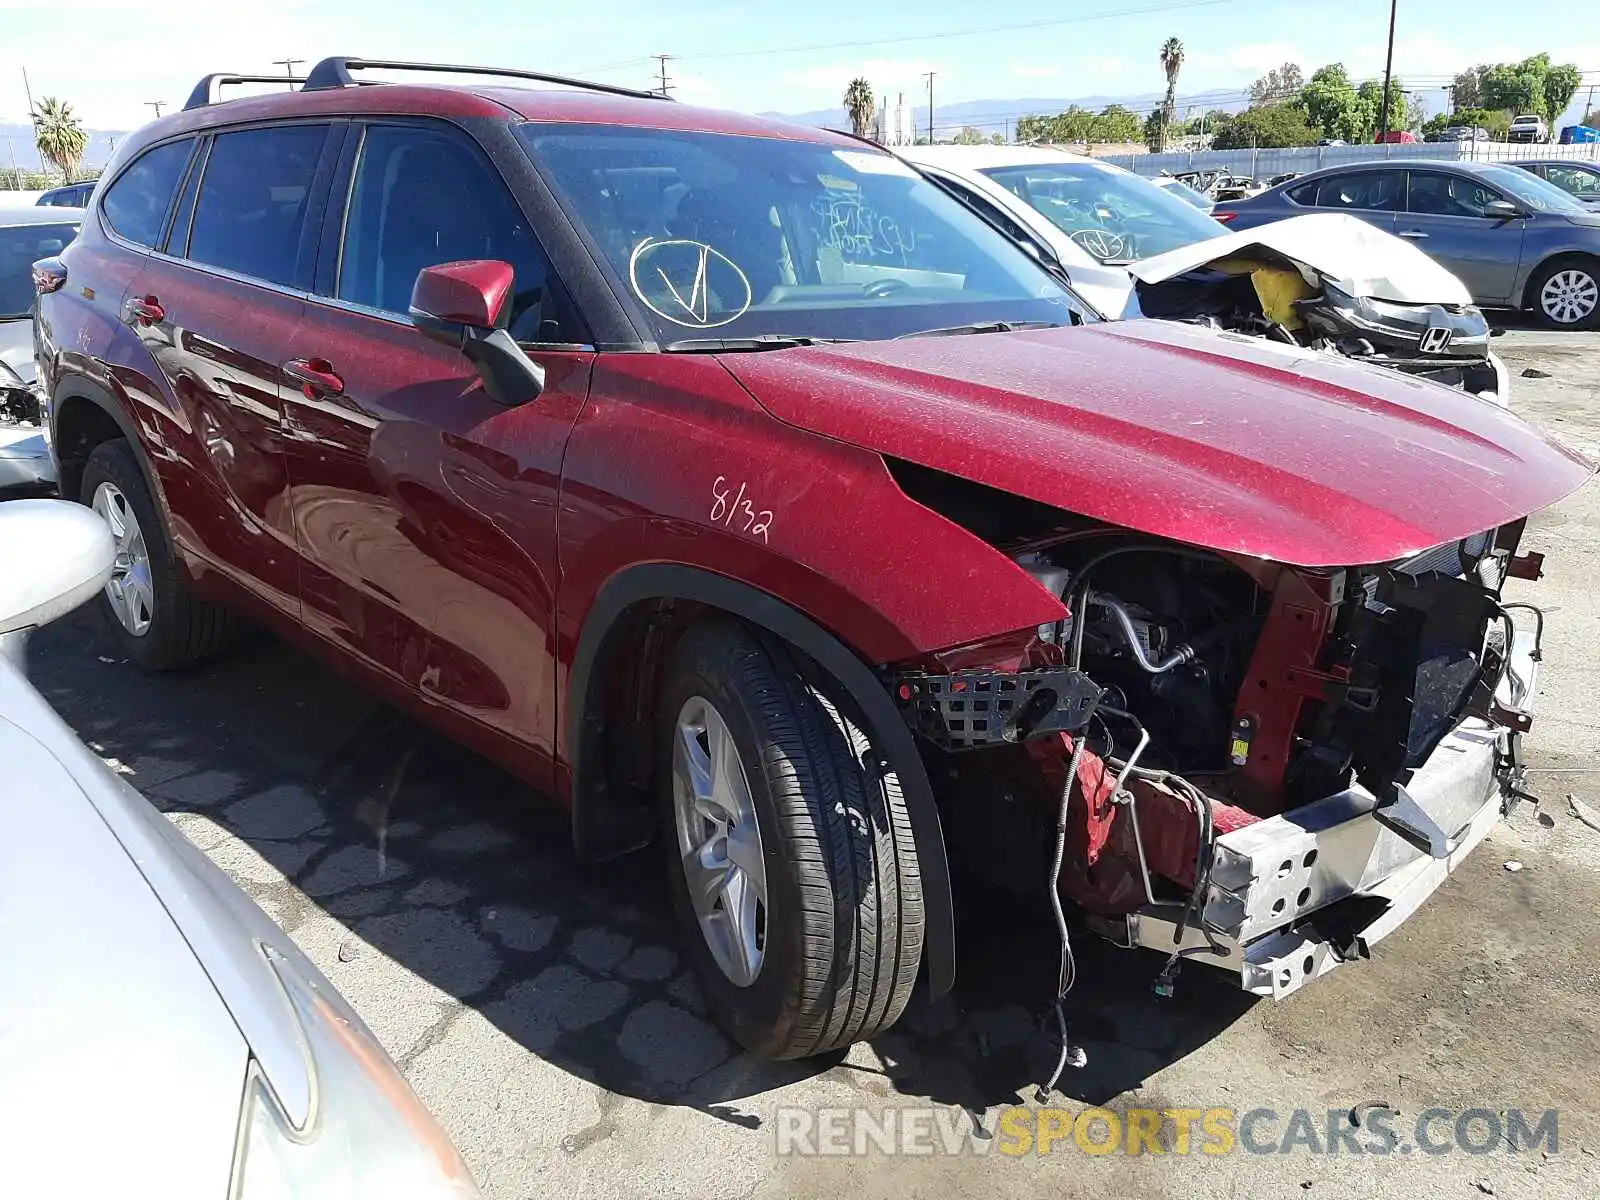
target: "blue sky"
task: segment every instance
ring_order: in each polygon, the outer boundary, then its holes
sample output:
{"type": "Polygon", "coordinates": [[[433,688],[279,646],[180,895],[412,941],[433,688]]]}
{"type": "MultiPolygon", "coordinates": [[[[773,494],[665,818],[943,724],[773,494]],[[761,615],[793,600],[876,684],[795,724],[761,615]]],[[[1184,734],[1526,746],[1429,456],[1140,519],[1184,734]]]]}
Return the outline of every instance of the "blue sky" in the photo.
{"type": "MultiPolygon", "coordinates": [[[[0,120],[25,120],[21,68],[26,65],[35,95],[67,98],[92,128],[130,128],[150,118],[149,100],[180,104],[198,76],[213,70],[272,71],[274,57],[314,58],[327,53],[519,65],[643,86],[651,82],[658,52],[677,56],[667,67],[682,100],[748,110],[806,111],[835,104],[851,76],[865,74],[880,94],[901,92],[921,103],[921,73],[936,70],[939,103],[999,97],[1129,95],[1159,90],[1164,83],[1155,55],[1166,36],[1179,36],[1188,51],[1178,91],[1198,105],[1211,93],[1237,92],[1263,71],[1288,59],[1310,71],[1325,62],[1343,60],[1357,77],[1381,72],[1388,0],[1282,3],[1277,0],[1016,0],[1002,7],[938,0],[876,5],[849,0],[732,3],[728,0],[586,0],[572,5],[503,0],[320,0],[165,0],[145,5],[122,0],[0,0],[0,120]]],[[[1600,83],[1600,34],[1570,0],[1523,0],[1510,9],[1502,0],[1400,0],[1395,70],[1410,84],[1439,86],[1463,66],[1547,51],[1586,70],[1586,82],[1600,83]]]]}

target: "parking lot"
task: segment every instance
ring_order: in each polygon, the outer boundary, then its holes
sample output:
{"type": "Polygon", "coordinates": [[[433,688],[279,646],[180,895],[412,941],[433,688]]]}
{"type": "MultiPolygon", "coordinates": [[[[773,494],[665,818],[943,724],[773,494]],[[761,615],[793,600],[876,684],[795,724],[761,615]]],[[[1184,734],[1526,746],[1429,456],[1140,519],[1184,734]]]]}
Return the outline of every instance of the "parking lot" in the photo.
{"type": "MultiPolygon", "coordinates": [[[[1236,1197],[1593,1196],[1600,1173],[1600,1120],[1592,1105],[1600,1015],[1600,833],[1574,817],[1566,796],[1600,807],[1600,492],[1594,484],[1532,522],[1525,546],[1547,554],[1545,580],[1515,588],[1550,611],[1537,720],[1528,743],[1537,808],[1525,804],[1370,962],[1343,968],[1283,1004],[1255,1003],[1190,967],[1169,1000],[1150,991],[1159,958],[1083,943],[1069,1016],[1090,1060],[1061,1083],[1067,1107],[1313,1110],[1317,1115],[1375,1104],[1398,1110],[1400,1129],[1427,1108],[1561,1111],[1557,1151],[1369,1155],[1286,1153],[1087,1155],[1066,1138],[1049,1155],[777,1156],[779,1109],[931,1107],[989,1127],[1001,1107],[1028,1102],[1054,1062],[1054,1034],[1034,1020],[1057,969],[1045,904],[967,895],[960,914],[961,978],[952,1001],[915,1007],[898,1029],[839,1058],[768,1067],[738,1055],[709,1022],[673,947],[660,862],[648,855],[594,869],[575,862],[565,821],[508,777],[371,700],[289,648],[259,635],[226,662],[199,672],[150,678],[114,656],[87,610],[38,634],[30,654],[33,679],[66,719],[281,922],[361,1012],[465,1154],[490,1200],[552,1195],[697,1197],[1022,1195],[1236,1197]]],[[[1501,340],[1517,409],[1591,457],[1600,457],[1600,336],[1515,331],[1501,340]]]]}

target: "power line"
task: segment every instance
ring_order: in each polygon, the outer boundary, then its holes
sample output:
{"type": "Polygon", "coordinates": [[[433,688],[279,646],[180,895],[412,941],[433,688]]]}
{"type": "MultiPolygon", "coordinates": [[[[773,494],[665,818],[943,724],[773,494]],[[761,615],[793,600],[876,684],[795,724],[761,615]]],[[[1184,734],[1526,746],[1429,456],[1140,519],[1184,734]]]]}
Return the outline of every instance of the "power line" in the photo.
{"type": "Polygon", "coordinates": [[[997,34],[1076,24],[1242,2],[1242,0],[1177,0],[1170,2],[1142,7],[1092,13],[1069,17],[1003,25],[996,25],[882,38],[708,53],[688,56],[698,60],[727,59],[789,54],[838,49],[847,49],[997,34]]]}

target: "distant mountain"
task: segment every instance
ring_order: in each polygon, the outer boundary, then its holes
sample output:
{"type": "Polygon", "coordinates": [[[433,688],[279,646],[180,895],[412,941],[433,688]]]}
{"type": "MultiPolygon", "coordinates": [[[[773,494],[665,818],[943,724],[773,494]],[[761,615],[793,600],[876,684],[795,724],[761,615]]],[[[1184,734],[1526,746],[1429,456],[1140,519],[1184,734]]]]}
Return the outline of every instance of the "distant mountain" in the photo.
{"type": "MultiPolygon", "coordinates": [[[[43,169],[42,160],[35,146],[32,128],[26,124],[7,123],[0,126],[0,167],[9,168],[14,164],[24,171],[43,169]]],[[[86,130],[88,145],[81,165],[86,168],[102,168],[108,160],[114,148],[129,131],[86,130]]]]}
{"type": "MultiPolygon", "coordinates": [[[[1097,111],[1111,104],[1120,104],[1142,114],[1153,110],[1163,99],[1163,92],[1152,92],[1134,95],[1093,95],[1064,98],[1029,97],[979,100],[935,104],[936,136],[949,138],[966,126],[975,128],[985,135],[1010,132],[1017,118],[1029,115],[1054,115],[1074,105],[1097,111]]],[[[763,115],[803,124],[848,129],[848,119],[842,107],[796,113],[767,112],[763,115]]],[[[1178,107],[1180,114],[1190,108],[1237,110],[1247,106],[1243,100],[1213,102],[1204,96],[1190,98],[1180,97],[1178,107]]],[[[912,107],[915,128],[925,133],[928,123],[928,107],[924,103],[912,107]]],[[[1239,96],[1236,91],[1226,95],[1239,96]]]]}

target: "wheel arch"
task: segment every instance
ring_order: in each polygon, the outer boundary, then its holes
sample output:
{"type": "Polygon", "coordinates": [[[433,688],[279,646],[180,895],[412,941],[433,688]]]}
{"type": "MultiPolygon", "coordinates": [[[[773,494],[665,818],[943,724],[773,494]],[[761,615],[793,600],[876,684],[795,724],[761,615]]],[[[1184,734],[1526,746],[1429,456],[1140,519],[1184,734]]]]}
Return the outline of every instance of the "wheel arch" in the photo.
{"type": "Polygon", "coordinates": [[[812,659],[838,682],[860,711],[873,739],[898,775],[908,809],[922,877],[926,927],[924,957],[932,995],[946,993],[954,979],[954,924],[952,891],[940,820],[929,778],[911,733],[882,685],[862,659],[829,631],[777,597],[730,578],[684,564],[650,563],[626,568],[604,584],[589,609],[576,645],[566,692],[573,718],[567,722],[574,846],[580,858],[603,858],[638,847],[644,839],[639,806],[618,795],[607,767],[605,743],[598,734],[607,725],[608,679],[620,653],[643,642],[641,661],[659,655],[661,644],[651,642],[665,615],[685,606],[732,616],[785,641],[812,659]]]}
{"type": "Polygon", "coordinates": [[[1517,307],[1524,311],[1536,311],[1538,298],[1534,293],[1536,283],[1547,269],[1560,262],[1571,261],[1587,263],[1600,279],[1600,254],[1587,250],[1567,247],[1548,253],[1541,258],[1529,269],[1524,277],[1517,307]]]}
{"type": "Polygon", "coordinates": [[[146,478],[164,519],[165,501],[160,482],[127,408],[105,387],[85,377],[70,374],[58,383],[51,396],[49,420],[52,450],[57,462],[59,492],[64,498],[75,499],[81,483],[83,469],[96,446],[119,437],[127,441],[146,478]]]}

